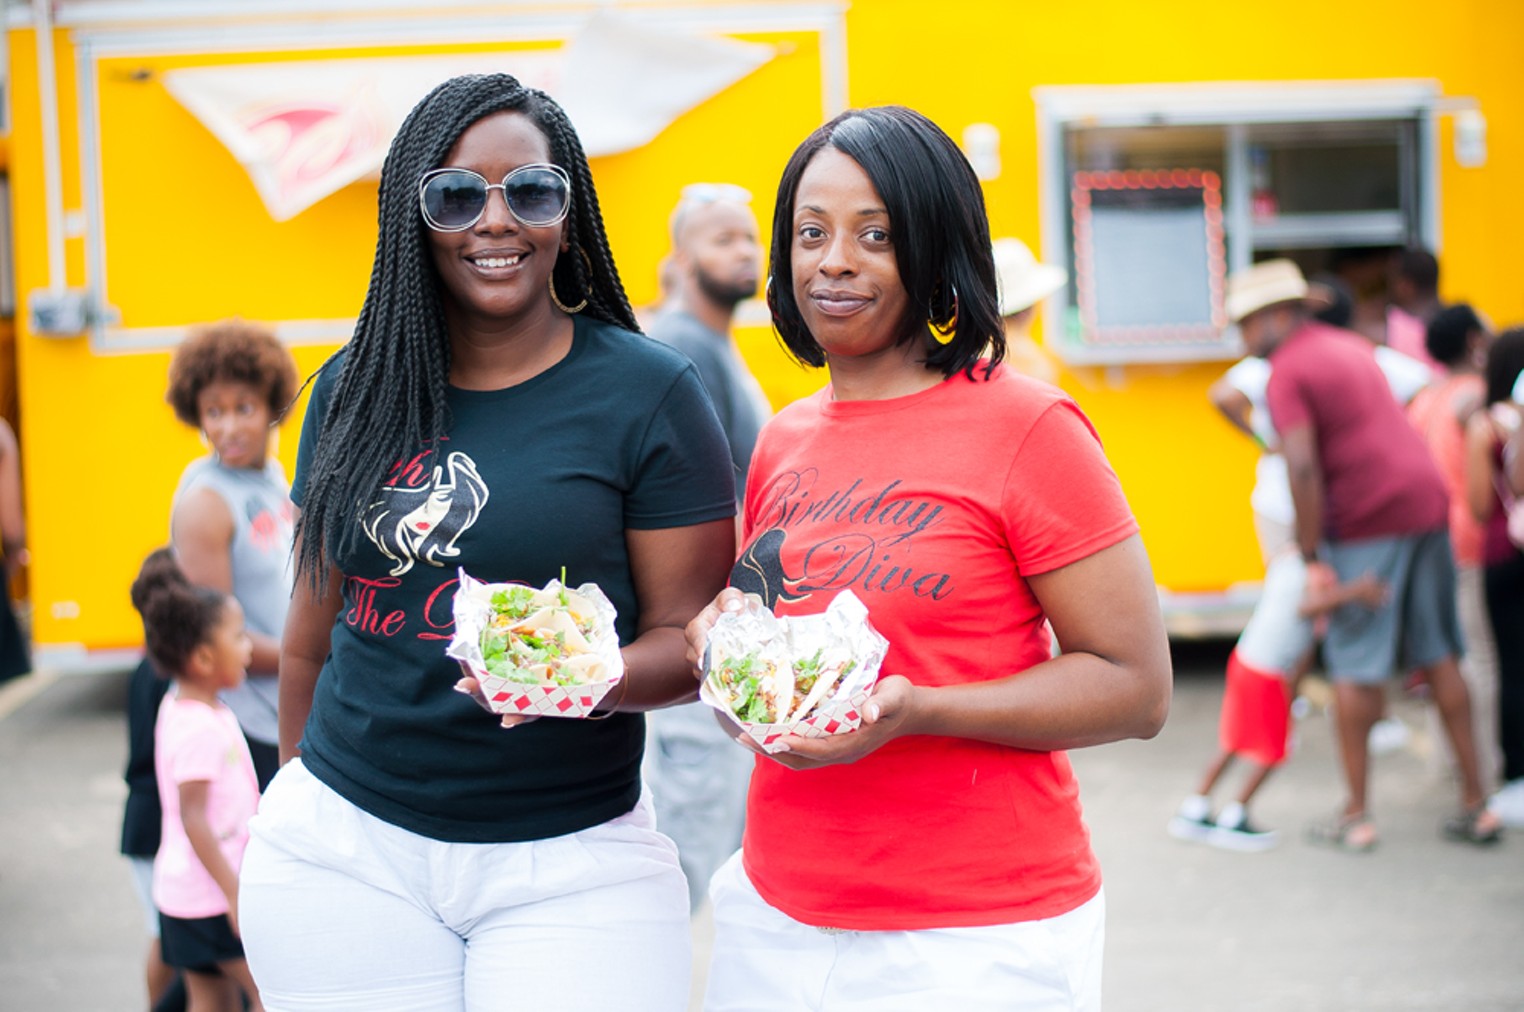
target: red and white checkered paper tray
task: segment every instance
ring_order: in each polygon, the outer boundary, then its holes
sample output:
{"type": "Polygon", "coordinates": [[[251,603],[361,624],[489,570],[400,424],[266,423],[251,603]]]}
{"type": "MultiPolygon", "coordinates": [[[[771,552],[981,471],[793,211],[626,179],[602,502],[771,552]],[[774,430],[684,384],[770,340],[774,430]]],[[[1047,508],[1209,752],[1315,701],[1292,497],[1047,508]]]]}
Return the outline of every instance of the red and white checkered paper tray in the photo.
{"type": "Polygon", "coordinates": [[[889,644],[869,623],[866,606],[850,591],[843,591],[821,614],[778,617],[750,594],[742,611],[723,613],[709,634],[704,677],[699,697],[735,724],[768,753],[778,752],[780,739],[788,735],[816,738],[855,730],[861,724],[861,709],[874,685],[889,644]],[[827,656],[855,660],[855,666],[829,691],[813,699],[807,694],[783,721],[771,723],[744,721],[728,704],[715,672],[727,657],[743,657],[752,651],[777,665],[789,665],[823,651],[827,656]]]}
{"type": "MultiPolygon", "coordinates": [[[[570,590],[593,603],[596,617],[590,642],[608,677],[576,685],[538,685],[501,678],[487,671],[481,648],[481,638],[492,612],[491,597],[495,592],[523,584],[487,583],[472,578],[463,569],[459,571],[459,585],[454,600],[454,633],[445,654],[462,662],[479,683],[488,706],[496,713],[517,716],[586,717],[623,677],[624,667],[615,626],[616,609],[596,584],[586,583],[570,590]]],[[[542,589],[553,594],[564,587],[559,580],[552,580],[542,589]]]]}

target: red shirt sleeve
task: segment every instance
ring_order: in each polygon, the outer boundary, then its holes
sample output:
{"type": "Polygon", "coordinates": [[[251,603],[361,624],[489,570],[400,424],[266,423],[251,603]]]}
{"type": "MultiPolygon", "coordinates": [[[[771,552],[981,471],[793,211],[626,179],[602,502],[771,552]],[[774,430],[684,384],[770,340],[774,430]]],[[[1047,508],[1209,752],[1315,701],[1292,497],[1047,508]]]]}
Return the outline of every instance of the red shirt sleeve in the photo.
{"type": "Polygon", "coordinates": [[[1001,500],[1006,535],[1022,577],[1054,571],[1113,545],[1136,533],[1139,529],[1093,427],[1074,402],[1066,400],[1055,402],[1035,421],[1018,451],[1008,473],[1001,500]]]}
{"type": "Polygon", "coordinates": [[[1278,433],[1283,434],[1301,426],[1310,424],[1312,420],[1311,410],[1297,377],[1294,362],[1282,361],[1275,362],[1266,390],[1266,401],[1273,425],[1278,433]]]}

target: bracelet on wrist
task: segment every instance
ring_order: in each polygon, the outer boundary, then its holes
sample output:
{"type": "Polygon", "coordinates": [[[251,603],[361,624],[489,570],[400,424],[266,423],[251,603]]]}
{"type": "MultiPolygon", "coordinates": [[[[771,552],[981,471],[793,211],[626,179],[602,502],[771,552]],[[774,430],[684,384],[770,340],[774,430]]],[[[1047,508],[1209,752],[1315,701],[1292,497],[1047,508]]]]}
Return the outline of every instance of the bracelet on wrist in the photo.
{"type": "Polygon", "coordinates": [[[589,713],[585,719],[592,720],[602,720],[612,716],[623,702],[627,693],[630,673],[628,666],[619,681],[618,696],[608,708],[600,713],[589,713]]]}

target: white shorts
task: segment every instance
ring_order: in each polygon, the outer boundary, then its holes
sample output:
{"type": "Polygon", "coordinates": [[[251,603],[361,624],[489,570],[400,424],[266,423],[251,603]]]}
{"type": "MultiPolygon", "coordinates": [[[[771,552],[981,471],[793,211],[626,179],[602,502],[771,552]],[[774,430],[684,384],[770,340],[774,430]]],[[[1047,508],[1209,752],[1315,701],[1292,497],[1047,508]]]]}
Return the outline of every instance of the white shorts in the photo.
{"type": "Polygon", "coordinates": [[[1306,587],[1306,564],[1297,552],[1293,550],[1283,552],[1271,560],[1267,569],[1260,597],[1236,645],[1240,659],[1259,672],[1285,676],[1295,668],[1299,660],[1313,648],[1315,641],[1313,621],[1301,613],[1306,587]]]}
{"type": "Polygon", "coordinates": [[[1105,910],[1103,892],[1074,910],[1050,919],[993,926],[902,931],[826,931],[798,922],[767,904],[750,884],[737,853],[716,873],[711,888],[716,934],[704,1008],[708,1012],[920,1012],[949,1009],[959,1012],[1096,1012],[1100,1011],[1105,910]]]}
{"type": "Polygon", "coordinates": [[[684,1012],[690,988],[691,944],[686,887],[672,842],[654,830],[647,800],[626,815],[577,833],[539,841],[496,844],[444,843],[408,832],[365,813],[316,779],[296,760],[283,767],[263,797],[240,873],[240,921],[247,958],[267,1010],[458,1012],[473,1010],[684,1012]]]}

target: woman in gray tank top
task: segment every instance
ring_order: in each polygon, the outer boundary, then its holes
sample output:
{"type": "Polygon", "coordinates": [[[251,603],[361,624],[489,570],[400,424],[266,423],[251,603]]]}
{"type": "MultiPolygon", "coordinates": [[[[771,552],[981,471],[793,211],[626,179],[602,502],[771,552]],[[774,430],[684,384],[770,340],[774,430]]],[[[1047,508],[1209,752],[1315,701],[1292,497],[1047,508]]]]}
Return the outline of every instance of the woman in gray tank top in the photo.
{"type": "Polygon", "coordinates": [[[286,475],[272,453],[273,434],[295,394],[297,373],[290,353],[269,329],[240,320],[228,320],[195,330],[177,350],[172,362],[167,399],[181,420],[200,429],[212,452],[188,465],[176,490],[172,506],[171,540],[181,567],[191,581],[229,593],[241,603],[255,648],[247,682],[223,696],[248,738],[262,790],[278,768],[277,673],[280,640],[290,597],[293,512],[286,475]]]}

